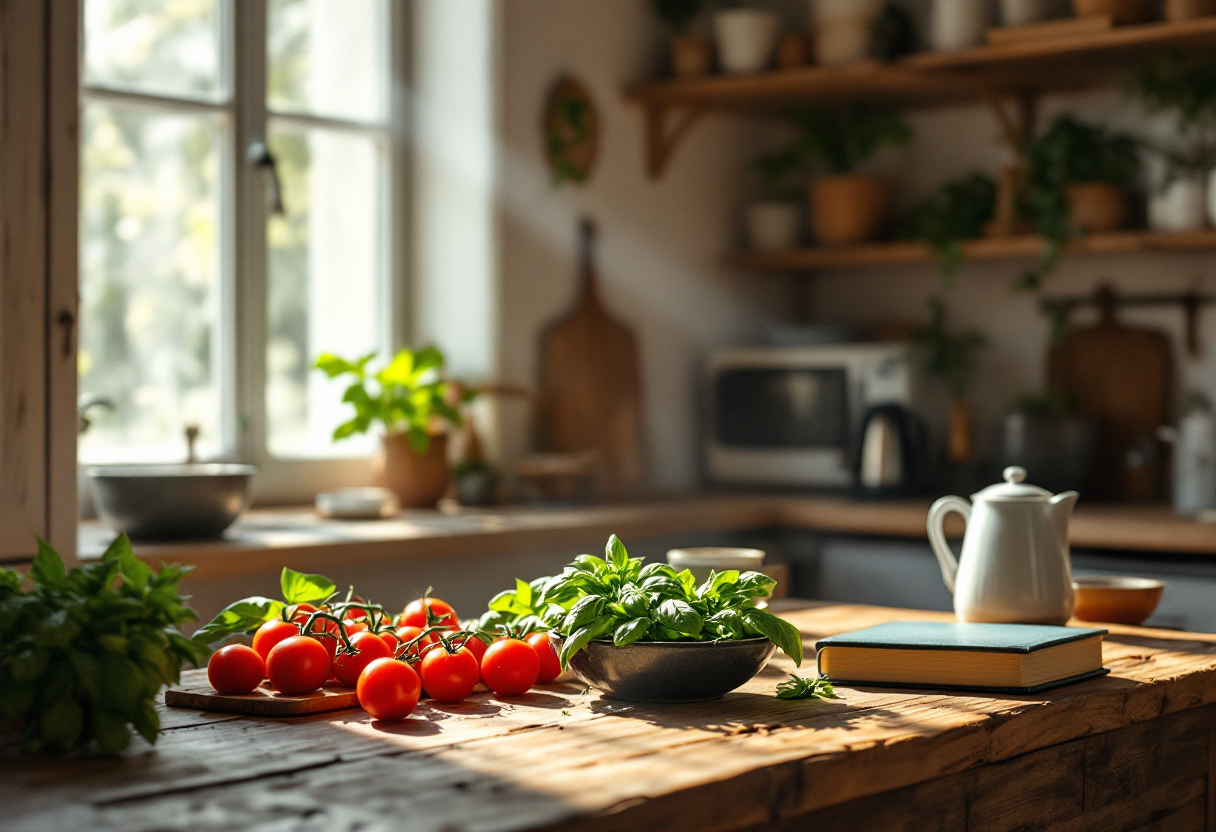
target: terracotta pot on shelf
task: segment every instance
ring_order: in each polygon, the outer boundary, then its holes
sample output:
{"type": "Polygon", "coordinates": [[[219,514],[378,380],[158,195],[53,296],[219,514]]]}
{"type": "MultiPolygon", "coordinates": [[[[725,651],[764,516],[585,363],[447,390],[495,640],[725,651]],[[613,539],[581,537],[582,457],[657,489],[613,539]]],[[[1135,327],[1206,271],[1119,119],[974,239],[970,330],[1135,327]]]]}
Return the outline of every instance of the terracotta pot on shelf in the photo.
{"type": "Polygon", "coordinates": [[[447,435],[432,436],[428,449],[424,454],[418,454],[412,449],[407,433],[389,433],[381,436],[381,451],[377,456],[375,462],[379,483],[396,494],[402,507],[411,508],[433,507],[444,495],[448,488],[450,475],[447,454],[447,435]]]}
{"type": "Polygon", "coordinates": [[[961,464],[970,462],[974,459],[973,428],[973,420],[969,403],[965,398],[956,397],[951,400],[947,437],[947,457],[951,462],[961,464]]]}
{"type": "Polygon", "coordinates": [[[887,225],[892,198],[889,184],[879,177],[853,174],[825,176],[814,180],[810,186],[811,226],[817,242],[829,245],[857,244],[872,241],[879,237],[887,225]]]}
{"type": "Polygon", "coordinates": [[[1065,186],[1065,197],[1069,207],[1069,221],[1073,227],[1088,233],[1113,231],[1124,227],[1128,220],[1128,203],[1127,194],[1123,189],[1105,182],[1082,182],[1065,186]]]}
{"type": "Polygon", "coordinates": [[[708,75],[712,69],[713,59],[712,46],[708,40],[696,34],[673,35],[670,44],[670,61],[673,75],[678,78],[690,78],[708,75]]]}
{"type": "Polygon", "coordinates": [[[1146,21],[1149,16],[1149,6],[1147,0],[1073,0],[1074,17],[1110,16],[1116,25],[1138,24],[1146,21]]]}
{"type": "Polygon", "coordinates": [[[1168,22],[1183,21],[1216,14],[1216,0],[1166,0],[1164,8],[1164,19],[1168,22]]]}

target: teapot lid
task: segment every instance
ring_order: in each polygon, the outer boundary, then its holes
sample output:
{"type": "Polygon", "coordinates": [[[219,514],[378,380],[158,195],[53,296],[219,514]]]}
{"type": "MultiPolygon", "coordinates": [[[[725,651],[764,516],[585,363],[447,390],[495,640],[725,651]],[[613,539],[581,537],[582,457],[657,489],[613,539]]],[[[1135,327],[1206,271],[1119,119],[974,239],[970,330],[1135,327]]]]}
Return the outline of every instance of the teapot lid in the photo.
{"type": "Polygon", "coordinates": [[[1046,500],[1052,496],[1051,492],[1040,487],[1023,482],[1027,476],[1027,471],[1019,466],[1011,466],[1004,469],[1002,476],[1005,482],[986,487],[972,496],[973,501],[986,500],[1007,501],[1005,500],[1034,501],[1046,500]]]}

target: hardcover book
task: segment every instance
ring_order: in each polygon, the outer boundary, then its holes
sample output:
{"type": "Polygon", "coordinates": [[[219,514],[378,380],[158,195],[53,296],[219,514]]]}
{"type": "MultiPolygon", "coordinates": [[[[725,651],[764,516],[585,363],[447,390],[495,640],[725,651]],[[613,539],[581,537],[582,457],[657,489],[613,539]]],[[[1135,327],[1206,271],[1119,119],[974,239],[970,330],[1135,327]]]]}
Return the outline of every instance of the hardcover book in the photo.
{"type": "Polygon", "coordinates": [[[1102,638],[1108,631],[1100,629],[1039,625],[902,621],[883,624],[858,631],[823,638],[818,641],[818,673],[836,684],[1016,693],[1034,693],[1109,673],[1102,665],[1102,638]]]}

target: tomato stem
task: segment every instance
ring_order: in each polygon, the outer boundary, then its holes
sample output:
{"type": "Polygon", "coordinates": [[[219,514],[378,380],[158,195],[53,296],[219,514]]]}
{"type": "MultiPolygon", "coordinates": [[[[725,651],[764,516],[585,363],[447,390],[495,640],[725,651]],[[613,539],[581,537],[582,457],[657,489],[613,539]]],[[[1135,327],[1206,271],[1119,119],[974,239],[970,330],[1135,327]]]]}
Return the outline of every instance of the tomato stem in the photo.
{"type": "Polygon", "coordinates": [[[301,629],[301,635],[309,635],[315,638],[325,637],[337,639],[341,643],[340,652],[351,655],[358,655],[358,649],[354,647],[346,633],[344,623],[332,613],[320,610],[311,613],[301,629]],[[313,632],[312,627],[317,619],[323,619],[333,622],[337,628],[337,634],[327,631],[313,632]]]}

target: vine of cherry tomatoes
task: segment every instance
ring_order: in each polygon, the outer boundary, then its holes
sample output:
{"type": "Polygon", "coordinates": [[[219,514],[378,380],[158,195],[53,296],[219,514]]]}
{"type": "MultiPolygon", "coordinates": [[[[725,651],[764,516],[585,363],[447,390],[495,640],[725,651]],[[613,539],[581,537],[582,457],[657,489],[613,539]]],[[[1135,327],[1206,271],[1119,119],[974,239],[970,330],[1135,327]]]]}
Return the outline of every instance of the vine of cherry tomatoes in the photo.
{"type": "Polygon", "coordinates": [[[235,644],[216,650],[208,665],[208,679],[217,692],[230,695],[249,694],[265,680],[282,695],[310,695],[330,681],[355,690],[360,706],[376,720],[400,720],[409,716],[424,693],[437,703],[452,704],[466,700],[480,680],[498,696],[517,696],[528,692],[535,684],[553,681],[562,671],[547,631],[526,635],[510,630],[494,634],[461,628],[454,608],[441,600],[429,596],[429,591],[393,617],[381,607],[355,598],[352,590],[343,601],[331,597],[320,601],[286,606],[279,617],[262,622],[253,634],[252,647],[235,644]]]}

